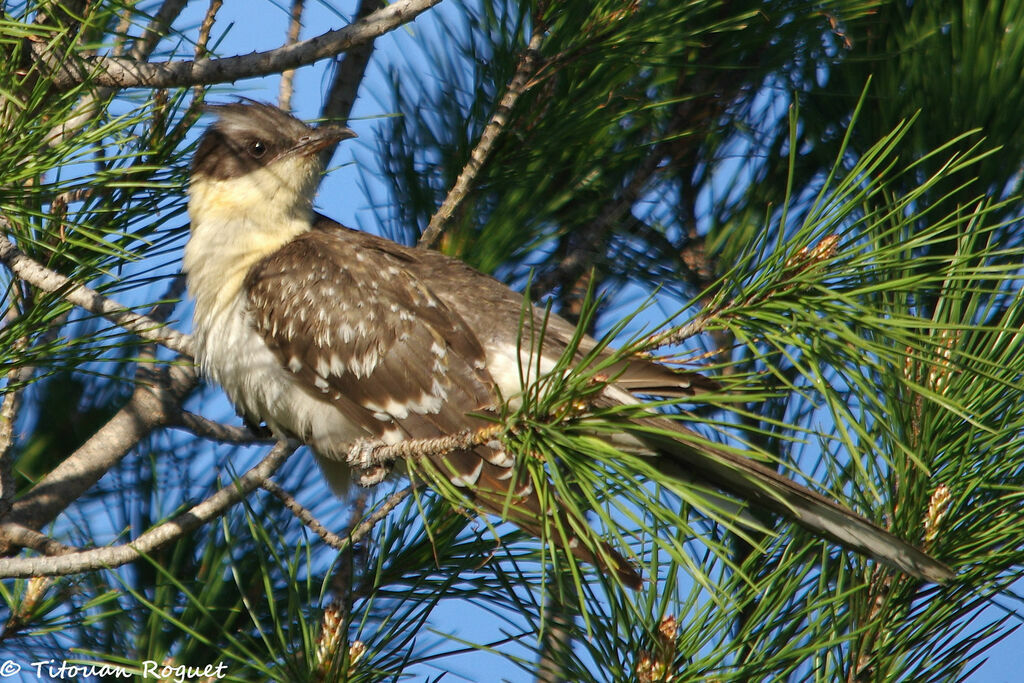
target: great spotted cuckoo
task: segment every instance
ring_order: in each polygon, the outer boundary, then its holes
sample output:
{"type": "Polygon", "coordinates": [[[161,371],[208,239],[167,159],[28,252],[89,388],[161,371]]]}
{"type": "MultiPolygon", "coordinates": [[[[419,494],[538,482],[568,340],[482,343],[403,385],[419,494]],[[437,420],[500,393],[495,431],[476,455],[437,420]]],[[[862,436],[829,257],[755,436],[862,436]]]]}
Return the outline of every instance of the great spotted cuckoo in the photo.
{"type": "MultiPolygon", "coordinates": [[[[436,251],[411,248],[345,227],[313,211],[313,200],[322,171],[319,151],[354,134],[344,127],[310,127],[274,106],[247,102],[212,107],[219,119],[205,131],[193,159],[189,192],[191,232],[183,260],[193,300],[197,360],[204,374],[222,386],[241,414],[253,423],[264,423],[280,438],[295,438],[310,446],[331,486],[342,492],[352,481],[346,459],[355,444],[370,442],[388,444],[450,435],[488,425],[501,400],[513,400],[533,378],[525,367],[547,372],[577,339],[579,358],[595,344],[563,319],[523,305],[523,297],[496,280],[436,251]],[[525,350],[522,343],[523,310],[532,310],[544,339],[525,350]]],[[[625,451],[649,456],[664,473],[712,487],[743,503],[788,518],[815,533],[918,577],[937,582],[953,576],[948,567],[854,512],[747,457],[719,447],[671,419],[653,414],[637,417],[634,429],[606,437],[625,451]]],[[[560,545],[580,559],[613,569],[631,586],[640,584],[636,571],[606,544],[544,527],[567,512],[543,509],[535,490],[516,473],[517,455],[494,440],[430,457],[417,464],[461,489],[476,504],[560,545]]],[[[607,407],[638,402],[634,395],[685,396],[716,388],[715,381],[637,357],[614,368],[596,400],[607,407]]]]}

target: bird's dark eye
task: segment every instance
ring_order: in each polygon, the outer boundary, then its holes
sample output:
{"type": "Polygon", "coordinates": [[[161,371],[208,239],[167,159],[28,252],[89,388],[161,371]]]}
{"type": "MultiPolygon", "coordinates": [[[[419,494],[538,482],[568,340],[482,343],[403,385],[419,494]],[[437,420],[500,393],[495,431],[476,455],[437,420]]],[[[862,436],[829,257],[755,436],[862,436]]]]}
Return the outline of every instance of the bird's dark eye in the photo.
{"type": "Polygon", "coordinates": [[[247,146],[247,151],[253,158],[258,159],[264,156],[267,150],[266,144],[262,141],[258,139],[252,139],[247,146]]]}

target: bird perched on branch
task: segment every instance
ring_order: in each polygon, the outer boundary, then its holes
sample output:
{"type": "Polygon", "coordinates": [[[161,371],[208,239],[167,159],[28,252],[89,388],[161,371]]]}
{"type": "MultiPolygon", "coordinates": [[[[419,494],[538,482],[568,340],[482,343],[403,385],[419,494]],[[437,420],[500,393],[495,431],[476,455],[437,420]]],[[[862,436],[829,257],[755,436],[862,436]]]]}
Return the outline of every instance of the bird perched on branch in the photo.
{"type": "MultiPolygon", "coordinates": [[[[297,438],[312,448],[328,481],[339,491],[348,486],[350,452],[359,443],[399,444],[411,439],[432,439],[492,425],[485,416],[496,413],[501,400],[523,392],[524,366],[547,372],[575,342],[581,355],[596,344],[556,315],[536,324],[544,338],[531,349],[520,349],[523,295],[457,261],[430,250],[414,249],[349,229],[313,211],[313,198],[321,176],[320,150],[355,134],[343,127],[309,127],[275,106],[247,102],[211,107],[219,119],[205,131],[193,160],[189,192],[190,234],[183,265],[195,303],[194,328],[198,361],[205,375],[221,385],[242,415],[265,424],[279,437],[297,438]]],[[[948,567],[846,508],[752,460],[716,446],[672,420],[652,413],[636,417],[613,439],[619,447],[646,454],[665,473],[710,485],[755,507],[786,517],[815,533],[920,578],[939,582],[953,576],[948,567]]],[[[628,585],[639,586],[637,571],[606,544],[585,537],[551,532],[552,520],[565,522],[565,510],[545,510],[530,482],[517,475],[516,456],[497,439],[432,454],[414,463],[419,473],[451,483],[479,506],[561,545],[578,558],[612,569],[628,585]]],[[[633,395],[685,396],[716,388],[715,381],[637,357],[612,368],[597,400],[607,406],[637,403],[633,395]]]]}

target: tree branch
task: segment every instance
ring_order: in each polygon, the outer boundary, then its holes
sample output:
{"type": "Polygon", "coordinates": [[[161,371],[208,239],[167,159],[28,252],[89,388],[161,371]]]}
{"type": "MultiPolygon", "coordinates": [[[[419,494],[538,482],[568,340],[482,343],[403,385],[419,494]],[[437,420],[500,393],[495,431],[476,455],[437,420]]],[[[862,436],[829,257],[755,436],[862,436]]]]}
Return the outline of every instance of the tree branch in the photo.
{"type": "Polygon", "coordinates": [[[3,522],[0,526],[0,539],[13,546],[29,548],[47,556],[63,555],[75,552],[76,548],[61,543],[33,529],[17,524],[3,522]]]}
{"type": "Polygon", "coordinates": [[[362,20],[304,41],[267,51],[218,59],[151,63],[116,57],[96,57],[79,60],[62,60],[49,52],[44,43],[31,44],[35,58],[48,68],[55,89],[66,90],[86,81],[96,85],[120,88],[138,87],[159,88],[183,87],[236,81],[240,79],[274,74],[331,57],[366,43],[410,21],[442,0],[398,0],[362,20]]]}
{"type": "MultiPolygon", "coordinates": [[[[172,24],[187,4],[187,0],[165,0],[146,28],[142,36],[135,40],[129,53],[129,58],[137,62],[145,59],[153,52],[161,40],[169,31],[172,24]]],[[[84,95],[75,108],[76,113],[52,130],[47,137],[48,144],[54,145],[64,141],[96,117],[102,109],[101,104],[115,93],[116,87],[97,88],[84,95]]],[[[119,57],[124,53],[115,49],[115,55],[119,57]]]]}
{"type": "MultiPolygon", "coordinates": [[[[15,437],[14,430],[20,408],[23,384],[28,383],[35,372],[36,368],[31,366],[21,366],[10,369],[6,379],[5,393],[0,410],[0,519],[4,518],[11,510],[16,492],[16,486],[13,474],[13,464],[15,437]]],[[[70,315],[66,312],[54,319],[39,338],[38,343],[45,345],[57,337],[61,328],[70,315]]],[[[26,338],[15,341],[15,347],[28,345],[26,338]]]]}
{"type": "Polygon", "coordinates": [[[117,567],[133,561],[167,543],[174,541],[216,517],[257,488],[284,463],[294,450],[292,445],[280,442],[259,463],[231,484],[220,489],[203,501],[185,512],[145,532],[131,543],[82,551],[51,557],[10,558],[0,559],[0,577],[9,578],[62,575],[99,569],[117,567]]]}
{"type": "MultiPolygon", "coordinates": [[[[200,64],[208,62],[210,60],[207,47],[216,16],[223,4],[223,0],[209,0],[208,8],[203,20],[200,25],[194,51],[195,63],[200,64]]],[[[198,83],[193,86],[193,101],[200,101],[203,99],[204,91],[203,85],[198,83]]]]}
{"type": "Polygon", "coordinates": [[[349,539],[351,543],[356,543],[360,540],[372,530],[374,526],[382,520],[406,498],[422,485],[418,483],[412,483],[405,488],[394,493],[365,520],[358,525],[351,533],[349,539]]]}
{"type": "MultiPolygon", "coordinates": [[[[291,110],[291,103],[294,90],[294,83],[295,69],[287,69],[282,72],[280,76],[278,103],[279,108],[287,111],[291,110]]],[[[292,0],[292,5],[288,30],[286,36],[286,44],[291,45],[297,43],[302,26],[302,16],[304,8],[304,0],[292,0]]]]}
{"type": "Polygon", "coordinates": [[[135,60],[142,60],[149,56],[155,49],[159,42],[168,32],[175,19],[181,14],[187,4],[188,0],[165,0],[140,37],[134,41],[130,53],[130,57],[135,60]]]}
{"type": "Polygon", "coordinates": [[[327,529],[315,516],[310,510],[305,507],[273,480],[268,478],[260,483],[260,487],[280,500],[285,507],[303,524],[316,534],[328,545],[338,550],[343,550],[349,546],[349,541],[327,529]]]}
{"type": "MultiPolygon", "coordinates": [[[[346,122],[350,115],[359,86],[363,78],[365,70],[374,49],[374,44],[372,40],[347,51],[337,66],[332,82],[321,111],[322,118],[326,121],[337,124],[346,122]]],[[[383,7],[382,0],[361,0],[356,15],[358,21],[383,7]]],[[[321,162],[326,168],[336,149],[337,142],[320,151],[321,162]]]]}
{"type": "Polygon", "coordinates": [[[650,335],[637,345],[637,349],[641,351],[650,352],[666,346],[678,344],[704,331],[708,325],[721,311],[710,312],[706,311],[701,313],[684,325],[650,335]]]}
{"type": "MultiPolygon", "coordinates": [[[[38,529],[51,521],[96,482],[137,444],[139,440],[156,428],[173,422],[180,411],[180,403],[199,381],[193,366],[169,366],[160,380],[151,385],[139,385],[126,405],[78,449],[49,473],[20,500],[15,503],[10,513],[3,521],[38,529]]],[[[8,554],[13,550],[6,542],[0,542],[0,553],[8,554]]]]}
{"type": "Polygon", "coordinates": [[[501,133],[506,127],[511,111],[520,97],[531,85],[530,79],[535,73],[540,49],[543,39],[543,31],[536,27],[528,45],[521,58],[514,75],[492,118],[484,130],[465,167],[419,239],[417,246],[421,248],[430,248],[435,244],[457,208],[465,198],[483,165],[490,156],[501,133]]]}
{"type": "Polygon", "coordinates": [[[353,444],[344,459],[351,467],[364,470],[382,466],[398,459],[415,459],[445,454],[453,451],[466,449],[489,442],[494,439],[506,429],[504,425],[496,424],[476,429],[467,429],[454,434],[434,438],[410,439],[391,445],[372,439],[360,439],[353,444]]]}
{"type": "Polygon", "coordinates": [[[265,439],[246,428],[223,424],[209,419],[188,411],[181,410],[175,420],[167,425],[181,428],[197,436],[205,439],[224,443],[245,445],[260,443],[273,443],[273,439],[265,439]]]}
{"type": "Polygon", "coordinates": [[[48,292],[57,293],[69,302],[91,312],[106,318],[115,324],[146,339],[188,356],[193,356],[192,338],[170,328],[144,315],[135,313],[94,290],[42,265],[24,254],[8,239],[0,238],[0,263],[4,264],[16,275],[30,284],[48,292]]]}

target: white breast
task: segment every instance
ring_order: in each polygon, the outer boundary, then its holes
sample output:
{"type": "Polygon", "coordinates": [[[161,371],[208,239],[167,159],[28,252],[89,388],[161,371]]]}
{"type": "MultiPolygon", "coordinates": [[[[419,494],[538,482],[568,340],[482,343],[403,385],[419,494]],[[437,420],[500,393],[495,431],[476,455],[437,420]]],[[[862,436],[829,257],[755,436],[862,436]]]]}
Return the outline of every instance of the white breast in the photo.
{"type": "MultiPolygon", "coordinates": [[[[190,188],[191,235],[185,250],[184,267],[195,306],[193,330],[196,344],[196,359],[204,375],[221,386],[239,411],[253,419],[265,421],[277,437],[295,437],[312,447],[316,453],[330,458],[343,457],[354,440],[369,435],[337,410],[331,403],[306,392],[291,372],[284,368],[256,330],[248,312],[244,281],[251,267],[302,232],[310,229],[311,211],[308,206],[269,201],[239,201],[259,192],[262,180],[256,172],[242,181],[222,182],[207,180],[190,188]]],[[[347,489],[348,467],[332,462],[323,468],[335,490],[347,489]]]]}
{"type": "Polygon", "coordinates": [[[293,375],[285,369],[254,328],[245,307],[245,298],[241,294],[225,307],[202,314],[197,302],[195,325],[197,357],[204,375],[219,384],[239,410],[253,418],[265,420],[277,436],[295,436],[322,455],[343,455],[352,441],[367,435],[363,430],[349,421],[330,403],[314,396],[303,389],[293,375]]]}

